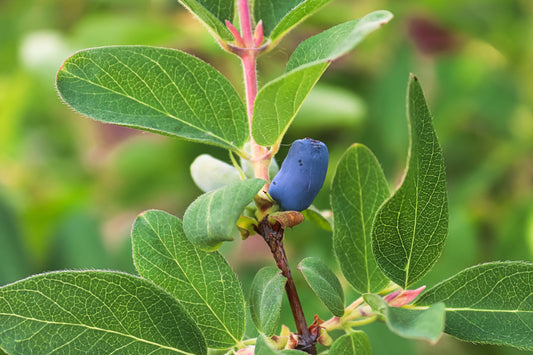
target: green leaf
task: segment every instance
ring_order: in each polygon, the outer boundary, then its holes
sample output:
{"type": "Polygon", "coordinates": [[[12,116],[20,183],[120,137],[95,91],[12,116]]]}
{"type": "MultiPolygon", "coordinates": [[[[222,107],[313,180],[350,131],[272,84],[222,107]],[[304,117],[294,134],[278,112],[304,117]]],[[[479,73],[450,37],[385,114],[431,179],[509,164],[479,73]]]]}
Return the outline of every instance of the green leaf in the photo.
{"type": "Polygon", "coordinates": [[[178,302],[168,294],[150,282],[131,275],[115,272],[93,271],[69,271],[37,275],[0,288],[0,346],[9,353],[24,354],[66,353],[89,354],[145,354],[158,352],[184,354],[207,354],[206,344],[201,332],[178,302]]]}
{"type": "Polygon", "coordinates": [[[372,249],[372,242],[371,231],[374,218],[380,206],[389,196],[390,192],[386,178],[377,159],[368,148],[360,144],[353,144],[344,154],[339,162],[332,182],[331,195],[331,203],[334,219],[333,248],[343,274],[348,282],[360,293],[378,292],[388,285],[389,280],[378,267],[372,249]]]}
{"type": "Polygon", "coordinates": [[[394,16],[389,11],[379,10],[366,15],[363,18],[350,21],[340,24],[309,38],[300,44],[295,50],[291,56],[287,65],[286,73],[302,66],[312,63],[331,61],[347,53],[357,46],[360,42],[370,34],[391,20],[394,16]]]}
{"type": "Polygon", "coordinates": [[[386,303],[380,296],[373,294],[364,294],[364,299],[371,307],[373,311],[383,317],[389,329],[393,332],[403,337],[426,340],[433,344],[437,342],[444,330],[445,312],[443,303],[437,303],[426,309],[410,309],[398,307],[389,307],[386,303]]]}
{"type": "Polygon", "coordinates": [[[273,355],[277,354],[277,352],[269,343],[270,341],[266,339],[263,335],[260,334],[257,338],[257,339],[254,351],[254,355],[273,355]]]}
{"type": "Polygon", "coordinates": [[[263,335],[258,335],[254,351],[254,355],[266,355],[287,354],[291,354],[295,355],[302,354],[307,354],[301,351],[292,349],[286,349],[278,351],[273,348],[273,344],[271,344],[270,340],[266,339],[263,335]]]}
{"type": "Polygon", "coordinates": [[[250,311],[252,319],[258,330],[262,332],[267,336],[271,336],[276,331],[280,317],[282,302],[286,279],[276,267],[264,267],[257,272],[252,282],[249,301],[250,311]]]}
{"type": "Polygon", "coordinates": [[[132,231],[133,255],[135,266],[141,276],[152,281],[178,299],[182,305],[196,323],[204,335],[209,348],[225,349],[240,343],[244,333],[245,320],[243,292],[236,276],[221,254],[217,252],[209,253],[196,249],[185,236],[181,220],[165,212],[152,210],[144,212],[136,219],[132,231]]]}
{"type": "Polygon", "coordinates": [[[264,146],[271,146],[281,139],[307,96],[330,63],[316,63],[285,74],[278,78],[268,83],[259,91],[254,104],[254,112],[252,126],[253,136],[257,143],[264,146]]]}
{"type": "Polygon", "coordinates": [[[202,195],[191,204],[186,211],[183,218],[183,223],[186,236],[194,245],[204,250],[212,251],[217,249],[223,241],[229,241],[233,240],[233,236],[238,235],[238,231],[235,225],[242,211],[265,184],[263,179],[251,179],[243,180],[209,192],[202,195]]]}
{"type": "Polygon", "coordinates": [[[348,334],[342,336],[337,339],[332,345],[330,349],[329,353],[333,355],[368,355],[372,354],[370,342],[368,337],[365,332],[359,331],[355,331],[348,334]]]}
{"type": "Polygon", "coordinates": [[[385,317],[387,310],[388,306],[387,304],[382,297],[376,294],[366,293],[368,294],[363,294],[363,298],[365,302],[366,303],[370,306],[373,312],[384,317],[385,317]]]}
{"type": "Polygon", "coordinates": [[[336,316],[342,316],[344,313],[344,295],[342,287],[337,277],[323,261],[316,257],[307,257],[299,263],[298,268],[303,274],[307,282],[328,309],[336,316]]]}
{"type": "Polygon", "coordinates": [[[373,250],[379,267],[391,280],[405,288],[422,278],[431,268],[440,256],[447,235],[448,211],[445,168],[441,149],[432,125],[432,119],[425,100],[422,89],[416,77],[411,76],[409,83],[407,100],[408,120],[410,127],[410,142],[408,164],[406,174],[400,187],[380,208],[375,219],[372,232],[373,250]]]}
{"type": "Polygon", "coordinates": [[[445,312],[443,303],[436,303],[427,309],[423,310],[408,309],[396,307],[388,307],[386,322],[389,328],[395,333],[406,338],[423,339],[435,344],[443,333],[445,321],[445,312]]]}
{"type": "Polygon", "coordinates": [[[241,180],[240,174],[235,167],[230,165],[207,154],[202,154],[195,159],[191,165],[190,169],[192,178],[198,187],[205,192],[211,191],[239,181],[241,180]]]}
{"type": "Polygon", "coordinates": [[[428,306],[437,302],[445,302],[446,322],[445,332],[465,341],[512,346],[533,351],[533,264],[525,262],[495,262],[475,266],[464,270],[435,286],[422,295],[415,303],[416,306],[428,306]]]}
{"type": "Polygon", "coordinates": [[[304,216],[305,219],[310,221],[320,228],[326,231],[331,232],[333,231],[333,227],[331,218],[327,215],[331,215],[331,211],[320,211],[312,205],[307,209],[301,212],[304,216]]]}
{"type": "Polygon", "coordinates": [[[225,25],[225,20],[232,22],[234,17],[235,0],[178,0],[180,3],[194,14],[213,31],[216,36],[226,40],[233,40],[233,37],[225,25]]]}
{"type": "Polygon", "coordinates": [[[141,129],[166,135],[176,136],[195,141],[210,144],[237,151],[243,147],[249,136],[247,117],[244,104],[235,90],[225,77],[212,67],[199,59],[183,52],[170,49],[140,46],[117,46],[89,49],[78,52],[66,60],[57,75],[57,87],[63,100],[77,111],[99,121],[141,129]]]}
{"type": "Polygon", "coordinates": [[[295,50],[288,63],[286,73],[280,77],[268,83],[259,91],[254,106],[254,113],[252,127],[252,133],[255,140],[259,145],[270,146],[280,142],[303,102],[322,74],[333,60],[353,49],[362,39],[393,17],[388,11],[379,11],[370,14],[361,19],[348,22],[331,28],[302,42],[295,50]]]}
{"type": "Polygon", "coordinates": [[[289,32],[295,26],[323,6],[332,0],[255,0],[254,5],[254,16],[257,22],[262,19],[263,25],[263,29],[265,37],[270,37],[273,42],[280,40],[282,36],[289,32]]]}

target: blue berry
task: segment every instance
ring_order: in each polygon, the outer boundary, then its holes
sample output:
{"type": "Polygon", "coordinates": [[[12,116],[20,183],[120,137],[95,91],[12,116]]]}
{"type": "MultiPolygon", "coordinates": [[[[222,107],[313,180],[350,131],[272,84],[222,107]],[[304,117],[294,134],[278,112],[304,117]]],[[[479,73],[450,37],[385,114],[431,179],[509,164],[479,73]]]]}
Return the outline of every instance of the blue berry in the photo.
{"type": "Polygon", "coordinates": [[[306,138],[297,140],[292,144],[279,172],[273,179],[269,189],[269,193],[272,198],[279,203],[283,210],[303,211],[309,207],[323,185],[327,172],[329,156],[327,148],[325,144],[317,140],[306,138]]]}

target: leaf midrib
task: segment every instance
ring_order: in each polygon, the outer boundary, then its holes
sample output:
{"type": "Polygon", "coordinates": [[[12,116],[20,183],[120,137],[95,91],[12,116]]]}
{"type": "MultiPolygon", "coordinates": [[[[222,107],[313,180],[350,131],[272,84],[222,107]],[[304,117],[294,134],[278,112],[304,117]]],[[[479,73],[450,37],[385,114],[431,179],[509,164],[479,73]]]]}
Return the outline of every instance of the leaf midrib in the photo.
{"type": "Polygon", "coordinates": [[[359,203],[360,203],[359,207],[361,222],[362,233],[364,240],[363,246],[364,246],[365,269],[367,285],[367,292],[371,292],[370,278],[369,271],[368,248],[368,244],[366,228],[366,222],[364,217],[363,206],[363,190],[361,182],[361,176],[359,166],[359,152],[356,150],[355,152],[356,164],[355,164],[357,172],[357,178],[359,197],[359,203]]]}
{"type": "MultiPolygon", "coordinates": [[[[134,101],[151,109],[161,114],[178,121],[190,127],[200,131],[206,134],[206,135],[214,137],[221,141],[227,145],[237,150],[239,149],[231,142],[205,129],[198,126],[192,124],[173,115],[166,111],[161,110],[126,93],[125,91],[121,93],[108,87],[85,78],[76,75],[64,68],[63,67],[62,72],[68,74],[77,79],[88,83],[110,92],[124,97],[134,101]]],[[[105,70],[104,72],[111,77],[105,70]]],[[[188,103],[186,104],[190,107],[188,103]]],[[[183,95],[179,94],[183,97],[183,95]]]]}
{"type": "Polygon", "coordinates": [[[160,347],[161,348],[184,354],[191,355],[195,354],[187,352],[178,349],[154,342],[145,339],[139,338],[133,335],[119,332],[113,330],[96,327],[81,323],[80,324],[63,322],[51,321],[29,317],[17,314],[11,313],[0,313],[0,316],[16,317],[24,320],[38,322],[53,325],[76,326],[82,327],[87,329],[99,331],[101,332],[114,334],[122,336],[129,338],[148,344],[160,347]]]}
{"type": "MultiPolygon", "coordinates": [[[[529,314],[529,313],[533,314],[533,310],[524,310],[496,309],[479,308],[459,307],[444,307],[445,311],[454,312],[478,312],[501,313],[517,313],[515,314],[524,313],[529,314]]],[[[430,308],[430,306],[416,306],[412,309],[419,310],[426,310],[430,308]]]]}

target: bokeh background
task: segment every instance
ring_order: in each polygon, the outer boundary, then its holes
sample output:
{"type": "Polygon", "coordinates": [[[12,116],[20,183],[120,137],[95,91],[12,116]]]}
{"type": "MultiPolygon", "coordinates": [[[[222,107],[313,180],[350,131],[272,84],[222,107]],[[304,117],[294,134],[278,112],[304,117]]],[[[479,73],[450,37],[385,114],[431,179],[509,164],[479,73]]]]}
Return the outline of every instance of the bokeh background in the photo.
{"type": "MultiPolygon", "coordinates": [[[[533,260],[533,2],[529,0],[412,0],[335,0],[288,35],[277,48],[260,59],[260,83],[264,83],[282,73],[291,52],[301,40],[335,24],[357,18],[377,9],[389,9],[396,18],[370,37],[353,52],[334,63],[311,94],[287,136],[278,159],[280,163],[292,140],[308,136],[327,142],[332,158],[327,182],[314,204],[321,209],[329,209],[329,186],[336,162],[350,143],[361,142],[369,146],[378,157],[392,186],[396,186],[405,165],[407,148],[407,125],[405,115],[405,93],[409,72],[416,73],[425,89],[447,165],[450,207],[449,239],[439,263],[418,285],[432,285],[466,267],[491,260],[533,260]]],[[[213,64],[242,90],[241,70],[235,56],[223,52],[200,24],[173,0],[0,0],[0,285],[40,272],[59,269],[114,269],[133,272],[129,231],[137,214],[151,208],[162,209],[181,217],[188,205],[201,193],[190,177],[189,166],[196,156],[205,152],[228,161],[226,151],[170,138],[94,122],[75,113],[59,100],[53,79],[63,60],[76,50],[95,46],[134,44],[165,46],[185,50],[213,64]]],[[[507,348],[467,344],[445,335],[436,346],[392,336],[381,323],[366,326],[375,354],[518,354],[523,352],[507,348]]],[[[294,269],[299,259],[312,255],[321,257],[337,270],[331,248],[331,235],[306,222],[287,233],[287,250],[294,269]]],[[[274,264],[261,240],[253,238],[228,244],[222,250],[240,277],[247,294],[253,274],[262,266],[274,264]]],[[[331,317],[294,270],[309,321],[316,312],[324,319],[331,317]]],[[[294,329],[287,302],[282,321],[294,329]]],[[[348,302],[358,297],[347,286],[348,302]]]]}

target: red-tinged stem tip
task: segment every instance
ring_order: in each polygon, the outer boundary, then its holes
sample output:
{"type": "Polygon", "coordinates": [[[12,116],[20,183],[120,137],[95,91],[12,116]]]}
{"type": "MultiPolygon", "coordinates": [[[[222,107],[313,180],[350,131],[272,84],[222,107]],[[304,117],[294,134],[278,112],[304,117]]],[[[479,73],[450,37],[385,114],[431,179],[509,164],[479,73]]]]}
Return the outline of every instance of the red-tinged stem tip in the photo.
{"type": "Polygon", "coordinates": [[[227,20],[225,20],[225,22],[226,26],[233,36],[235,40],[235,44],[239,47],[243,47],[244,46],[244,42],[239,32],[233,24],[227,20]]]}
{"type": "Polygon", "coordinates": [[[254,43],[256,47],[260,47],[260,46],[263,41],[264,35],[263,29],[263,25],[262,20],[260,20],[257,25],[254,31],[254,43]]]}

